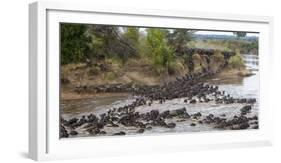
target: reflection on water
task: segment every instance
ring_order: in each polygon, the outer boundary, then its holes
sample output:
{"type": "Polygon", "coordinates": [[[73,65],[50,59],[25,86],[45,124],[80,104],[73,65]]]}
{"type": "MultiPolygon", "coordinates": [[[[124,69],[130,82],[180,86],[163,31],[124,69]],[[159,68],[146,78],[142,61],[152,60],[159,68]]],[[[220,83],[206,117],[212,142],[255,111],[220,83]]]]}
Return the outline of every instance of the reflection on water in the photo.
{"type": "MultiPolygon", "coordinates": [[[[218,85],[220,90],[224,91],[234,97],[241,98],[256,98],[257,100],[253,107],[252,112],[248,116],[258,115],[259,93],[259,83],[258,60],[258,56],[252,55],[243,55],[243,58],[247,67],[247,69],[251,70],[254,75],[247,77],[225,78],[214,78],[209,81],[211,84],[218,85]]],[[[93,113],[98,115],[107,111],[108,109],[125,105],[130,103],[136,98],[131,95],[127,94],[114,94],[114,96],[109,95],[102,97],[91,98],[87,99],[69,100],[62,100],[61,104],[62,112],[62,117],[66,119],[74,117],[79,117],[85,114],[93,113]]],[[[156,102],[149,106],[146,105],[135,108],[137,109],[135,110],[141,113],[148,112],[155,109],[161,111],[179,109],[179,108],[186,107],[188,113],[192,114],[194,113],[201,112],[203,116],[208,114],[221,115],[225,115],[226,118],[232,117],[236,114],[238,114],[242,105],[240,104],[216,104],[213,102],[206,103],[188,104],[184,102],[184,98],[177,98],[179,99],[168,100],[164,103],[160,104],[156,102]]],[[[168,121],[177,123],[176,127],[172,129],[160,127],[155,127],[150,130],[145,132],[144,134],[154,133],[175,132],[185,132],[208,131],[219,130],[207,125],[201,125],[199,124],[195,127],[191,127],[192,119],[187,120],[183,122],[178,122],[178,119],[169,119],[168,121]]],[[[132,127],[124,127],[121,126],[116,128],[105,127],[104,131],[105,130],[109,135],[113,133],[126,130],[126,134],[136,134],[136,129],[132,127]]],[[[83,134],[77,136],[87,136],[87,133],[82,130],[78,132],[83,134]]]]}

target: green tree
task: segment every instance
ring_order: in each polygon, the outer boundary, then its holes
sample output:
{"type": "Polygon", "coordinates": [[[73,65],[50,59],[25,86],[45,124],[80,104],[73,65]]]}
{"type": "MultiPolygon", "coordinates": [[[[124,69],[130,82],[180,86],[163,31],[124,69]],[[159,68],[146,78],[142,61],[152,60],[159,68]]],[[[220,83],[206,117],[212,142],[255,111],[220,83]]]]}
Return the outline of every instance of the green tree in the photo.
{"type": "Polygon", "coordinates": [[[127,27],[126,26],[125,31],[123,35],[124,39],[128,44],[129,45],[134,49],[135,49],[135,51],[131,51],[131,54],[128,55],[132,56],[136,56],[139,55],[139,47],[140,49],[139,45],[140,41],[139,43],[140,38],[139,29],[138,27],[127,27]]]}
{"type": "MultiPolygon", "coordinates": [[[[91,30],[92,35],[94,35],[94,37],[97,41],[96,42],[97,45],[98,43],[99,55],[105,56],[111,58],[119,58],[124,62],[126,62],[128,58],[132,55],[134,55],[137,53],[137,49],[134,47],[130,41],[132,39],[133,41],[133,34],[126,34],[130,36],[130,39],[124,36],[124,34],[120,31],[120,27],[115,26],[97,25],[92,25],[91,30]]],[[[95,48],[95,43],[94,46],[95,48]]]]}
{"type": "Polygon", "coordinates": [[[185,50],[187,47],[187,43],[193,39],[193,33],[196,31],[192,31],[188,29],[175,29],[168,33],[168,36],[169,44],[173,46],[177,55],[183,56],[185,54],[185,50]]]}
{"type": "Polygon", "coordinates": [[[133,44],[137,44],[139,40],[139,28],[135,27],[126,27],[125,30],[124,36],[133,44]]]}
{"type": "Polygon", "coordinates": [[[175,50],[176,55],[181,56],[185,61],[190,71],[193,71],[194,67],[192,55],[192,53],[187,53],[189,52],[185,50],[188,48],[188,42],[192,41],[193,39],[193,34],[195,31],[196,30],[182,29],[174,29],[168,33],[167,34],[168,39],[169,41],[169,45],[171,45],[175,50]]]}
{"type": "Polygon", "coordinates": [[[148,28],[147,31],[147,43],[151,57],[152,57],[154,65],[156,66],[158,72],[161,73],[166,72],[175,60],[174,50],[168,45],[165,33],[165,31],[158,29],[152,28],[148,28]]]}
{"type": "Polygon", "coordinates": [[[88,25],[74,24],[61,24],[61,63],[64,64],[73,63],[84,62],[88,53],[91,51],[91,45],[90,47],[91,41],[91,37],[86,33],[88,29],[88,25]]]}

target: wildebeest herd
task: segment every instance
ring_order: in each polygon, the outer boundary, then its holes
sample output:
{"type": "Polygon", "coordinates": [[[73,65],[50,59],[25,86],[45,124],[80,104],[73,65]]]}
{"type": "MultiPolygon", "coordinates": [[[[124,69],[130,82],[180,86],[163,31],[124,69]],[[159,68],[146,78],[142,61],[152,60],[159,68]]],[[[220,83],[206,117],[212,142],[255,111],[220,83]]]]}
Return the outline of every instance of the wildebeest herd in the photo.
{"type": "MultiPolygon", "coordinates": [[[[139,86],[123,87],[127,90],[124,90],[119,87],[119,91],[130,91],[136,98],[132,103],[127,105],[109,109],[104,114],[96,115],[92,113],[78,117],[72,118],[67,120],[61,117],[60,118],[60,137],[64,138],[77,135],[79,134],[78,127],[81,128],[91,136],[108,135],[108,133],[103,129],[106,127],[118,127],[123,126],[137,128],[136,133],[143,133],[147,130],[151,130],[153,127],[174,128],[178,125],[173,122],[167,121],[170,119],[178,119],[178,121],[184,121],[189,119],[196,120],[189,124],[190,126],[203,125],[208,125],[218,129],[227,130],[238,130],[251,128],[255,129],[259,128],[257,115],[251,116],[249,114],[253,106],[256,102],[256,98],[235,98],[223,91],[220,91],[217,86],[212,85],[205,83],[202,79],[210,77],[214,75],[214,72],[204,71],[206,72],[190,75],[186,75],[176,79],[175,81],[163,85],[151,86],[139,86]],[[238,103],[242,105],[239,113],[230,118],[226,118],[225,115],[215,115],[213,114],[203,115],[199,112],[195,113],[188,113],[188,107],[184,107],[173,110],[156,110],[156,109],[143,113],[136,111],[136,108],[142,106],[150,106],[154,103],[162,104],[169,100],[176,99],[178,98],[184,98],[184,103],[188,104],[205,103],[213,102],[216,104],[231,104],[238,103]]],[[[113,135],[126,135],[126,130],[110,134],[113,135]]],[[[118,89],[114,88],[115,92],[118,89]]]]}

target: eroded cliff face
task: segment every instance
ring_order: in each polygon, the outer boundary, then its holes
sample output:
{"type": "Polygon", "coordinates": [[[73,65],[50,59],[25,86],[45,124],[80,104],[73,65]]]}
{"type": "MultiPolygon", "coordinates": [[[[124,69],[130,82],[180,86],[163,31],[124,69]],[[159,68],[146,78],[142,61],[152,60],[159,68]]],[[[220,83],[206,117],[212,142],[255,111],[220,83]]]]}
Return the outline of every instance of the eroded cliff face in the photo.
{"type": "Polygon", "coordinates": [[[212,54],[213,55],[203,54],[199,54],[197,53],[192,55],[192,60],[194,67],[192,74],[193,73],[203,73],[204,71],[208,71],[216,73],[217,72],[226,67],[228,63],[230,57],[226,57],[219,51],[217,51],[212,54]]]}
{"type": "MultiPolygon", "coordinates": [[[[101,64],[103,69],[96,66],[91,66],[84,64],[80,64],[66,65],[61,68],[61,80],[62,92],[81,92],[82,89],[84,93],[89,91],[95,93],[99,93],[99,91],[91,91],[94,90],[99,90],[99,88],[102,90],[123,90],[120,92],[125,92],[130,90],[135,85],[139,86],[143,86],[160,85],[173,81],[182,76],[187,75],[208,73],[215,74],[220,73],[226,70],[229,72],[233,72],[238,73],[235,71],[229,71],[229,67],[228,64],[231,57],[241,54],[237,53],[215,50],[194,50],[192,51],[187,51],[187,54],[191,56],[185,62],[181,62],[181,68],[176,73],[172,74],[161,74],[161,75],[154,73],[151,66],[148,61],[134,60],[128,61],[128,63],[124,65],[108,61],[101,64]]],[[[241,67],[238,70],[240,71],[244,69],[241,67]]]]}

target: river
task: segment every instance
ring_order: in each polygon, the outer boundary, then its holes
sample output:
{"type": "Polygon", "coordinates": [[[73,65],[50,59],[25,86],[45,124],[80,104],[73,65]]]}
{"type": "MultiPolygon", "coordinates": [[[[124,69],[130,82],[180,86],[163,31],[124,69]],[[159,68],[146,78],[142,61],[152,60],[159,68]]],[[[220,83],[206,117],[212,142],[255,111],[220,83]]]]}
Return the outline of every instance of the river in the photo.
{"type": "MultiPolygon", "coordinates": [[[[214,77],[206,82],[208,83],[219,86],[219,90],[224,91],[231,96],[239,98],[256,98],[257,102],[253,106],[252,112],[247,115],[248,116],[258,115],[259,95],[259,80],[258,57],[257,55],[251,55],[246,54],[242,55],[247,69],[251,70],[253,75],[247,77],[227,78],[218,78],[214,77]]],[[[69,119],[75,117],[79,117],[93,113],[97,115],[104,113],[109,109],[129,104],[134,101],[135,97],[129,94],[121,94],[113,94],[94,98],[70,100],[61,100],[62,116],[65,119],[69,119]]],[[[140,106],[136,108],[136,111],[143,113],[148,112],[155,109],[161,111],[178,109],[185,107],[188,113],[192,114],[199,112],[204,116],[211,114],[224,116],[226,118],[232,118],[233,116],[238,114],[243,104],[233,103],[235,104],[215,104],[215,102],[188,104],[184,102],[184,98],[177,98],[179,99],[168,100],[162,104],[155,102],[150,106],[146,105],[140,106]]],[[[182,121],[179,119],[173,118],[166,121],[177,123],[175,128],[154,127],[150,130],[145,130],[144,134],[174,133],[185,132],[199,132],[214,131],[221,130],[209,125],[197,123],[195,127],[189,124],[199,121],[195,119],[189,119],[182,121]]],[[[111,135],[116,132],[125,131],[127,135],[136,134],[137,128],[131,127],[125,127],[121,125],[118,127],[106,127],[102,130],[106,131],[107,135],[111,135]]],[[[90,136],[81,126],[77,129],[79,134],[73,137],[79,137],[90,136]]]]}

